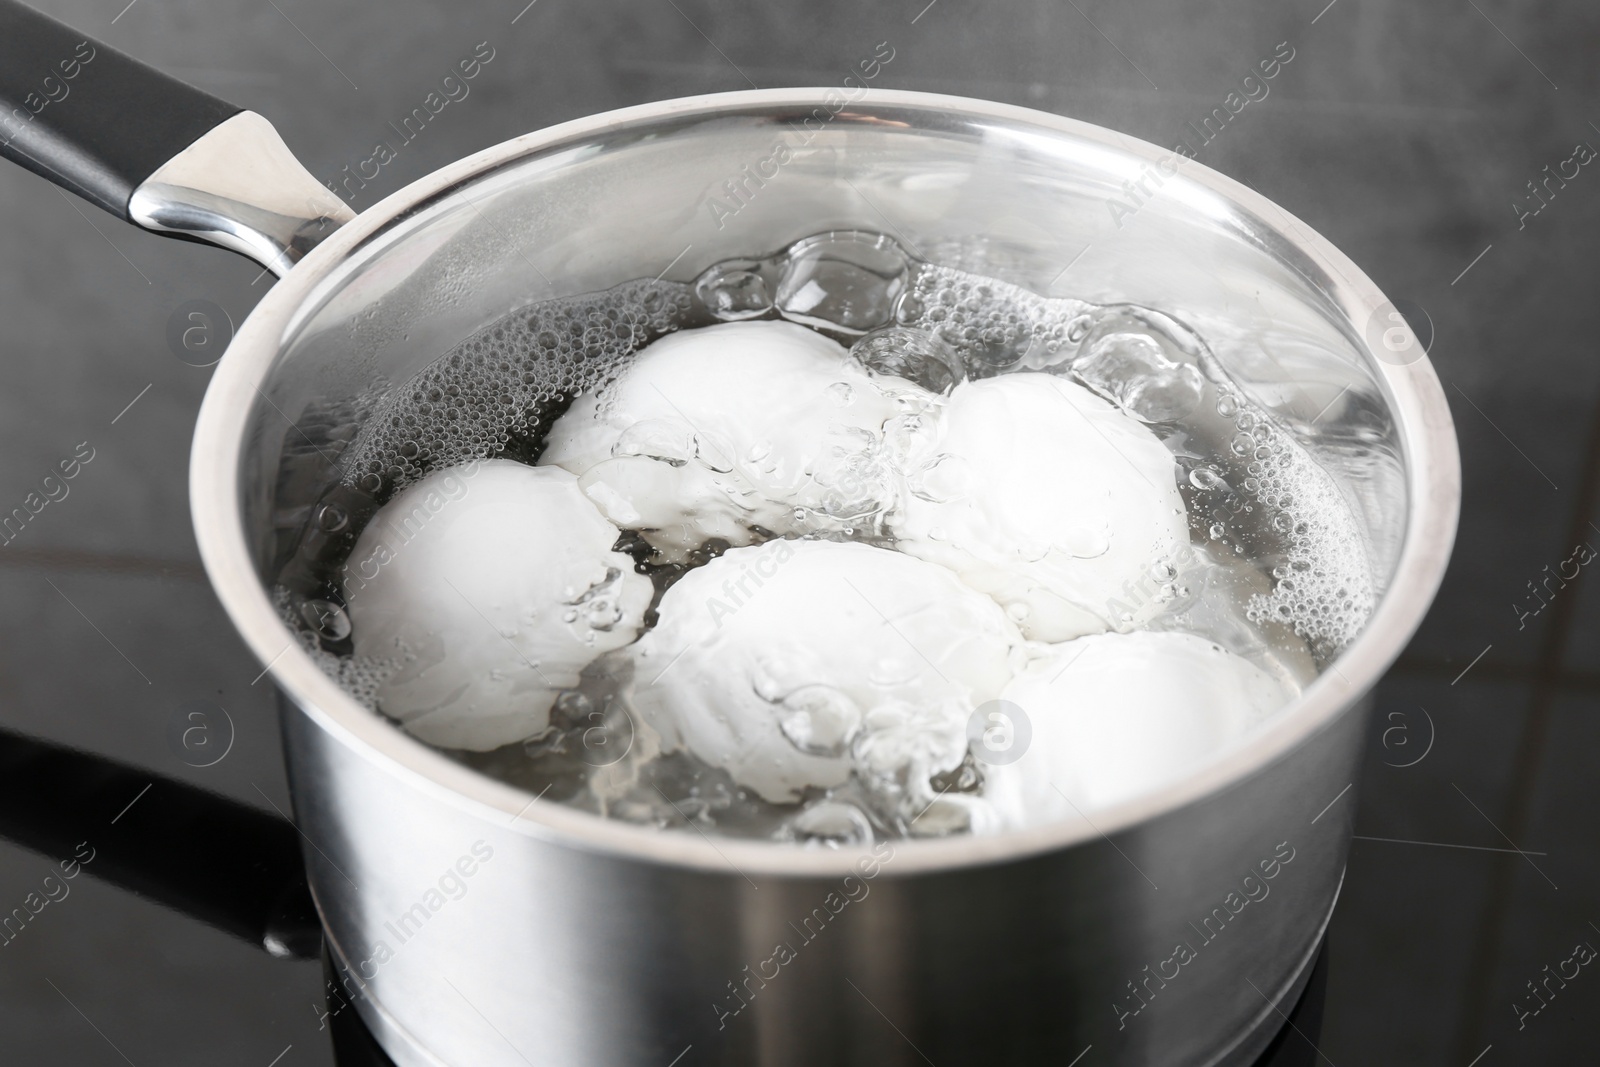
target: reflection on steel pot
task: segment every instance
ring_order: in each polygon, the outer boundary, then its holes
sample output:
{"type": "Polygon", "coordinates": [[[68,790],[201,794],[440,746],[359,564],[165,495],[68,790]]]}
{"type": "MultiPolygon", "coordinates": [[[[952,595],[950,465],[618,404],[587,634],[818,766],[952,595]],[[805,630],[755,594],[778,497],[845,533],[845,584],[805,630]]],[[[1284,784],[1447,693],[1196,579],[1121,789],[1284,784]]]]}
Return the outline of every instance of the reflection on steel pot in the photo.
{"type": "MultiPolygon", "coordinates": [[[[41,110],[0,151],[144,228],[204,239],[251,256],[283,277],[239,329],[210,384],[194,440],[191,492],[200,551],[223,605],[284,693],[287,759],[311,882],[335,962],[363,992],[356,1006],[398,1064],[700,1064],[1069,1063],[1093,1045],[1096,1062],[1156,1065],[1248,1063],[1276,1029],[1278,1005],[1297,993],[1342,881],[1367,692],[1414,631],[1444,570],[1458,509],[1459,473],[1449,412],[1426,357],[1393,359],[1364,338],[1385,296],[1333,246],[1262,197],[1194,162],[1116,229],[1103,204],[1164,154],[1156,147],[1061,117],[981,101],[872,89],[792,145],[783,169],[730,218],[705,212],[704,197],[748,162],[769,157],[824,100],[825,90],[754,91],[650,104],[533,132],[441,169],[356,217],[296,164],[268,123],[98,47],[66,106],[41,110]],[[316,437],[331,411],[356,418],[454,344],[527,298],[531,263],[566,297],[661,273],[690,280],[711,265],[829,229],[877,229],[886,220],[926,257],[1047,290],[1168,310],[1205,336],[1225,338],[1244,298],[1285,356],[1263,362],[1241,345],[1218,343],[1216,357],[1333,475],[1356,512],[1383,596],[1368,625],[1330,670],[1262,730],[1161,791],[1079,819],[997,835],[827,850],[653,832],[545,802],[447,759],[360,707],[289,634],[266,585],[320,494],[340,480],[338,441],[316,437]],[[468,894],[455,901],[440,876],[481,849],[468,894]],[[1032,223],[1026,241],[984,236],[1000,208],[1032,223]]],[[[9,0],[0,0],[0,101],[9,113],[30,89],[20,72],[71,54],[83,37],[9,0]]],[[[335,526],[363,520],[353,499],[335,526]]]]}

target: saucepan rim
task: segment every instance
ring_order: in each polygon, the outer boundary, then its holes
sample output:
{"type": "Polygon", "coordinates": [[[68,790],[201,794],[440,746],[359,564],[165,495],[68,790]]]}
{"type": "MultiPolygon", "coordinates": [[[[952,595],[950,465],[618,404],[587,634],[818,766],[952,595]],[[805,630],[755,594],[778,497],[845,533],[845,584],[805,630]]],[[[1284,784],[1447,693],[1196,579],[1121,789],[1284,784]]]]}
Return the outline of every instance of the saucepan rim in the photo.
{"type": "MultiPolygon", "coordinates": [[[[427,209],[467,181],[536,154],[667,124],[716,119],[802,117],[837,89],[787,88],[721,93],[656,102],[586,117],[508,140],[435,171],[371,206],[317,247],[266,295],[244,322],[214,374],[202,404],[193,441],[190,483],[193,517],[200,553],[217,595],[252,651],[299,710],[350,749],[420,789],[511,831],[618,858],[727,873],[819,878],[847,874],[859,853],[653,830],[531,798],[527,792],[469,769],[421,743],[359,704],[323,673],[281,620],[254,566],[240,506],[244,437],[259,390],[295,326],[342,264],[398,220],[427,209]]],[[[1390,408],[1404,453],[1408,514],[1393,577],[1367,626],[1334,665],[1254,735],[1167,787],[1093,814],[1002,834],[894,842],[893,876],[1016,860],[1106,837],[1187,805],[1265,768],[1345,714],[1371,688],[1414,633],[1441,582],[1455,534],[1460,494],[1459,461],[1451,416],[1439,381],[1426,357],[1402,366],[1375,358],[1368,348],[1366,361],[1390,408]]],[[[867,121],[888,113],[917,118],[916,132],[983,125],[1089,144],[1139,165],[1171,157],[1166,149],[1085,122],[1002,103],[929,93],[872,89],[834,120],[867,121]]],[[[1324,237],[1255,191],[1191,159],[1179,176],[1279,237],[1323,275],[1313,282],[1352,324],[1360,324],[1387,301],[1376,285],[1324,237]]]]}

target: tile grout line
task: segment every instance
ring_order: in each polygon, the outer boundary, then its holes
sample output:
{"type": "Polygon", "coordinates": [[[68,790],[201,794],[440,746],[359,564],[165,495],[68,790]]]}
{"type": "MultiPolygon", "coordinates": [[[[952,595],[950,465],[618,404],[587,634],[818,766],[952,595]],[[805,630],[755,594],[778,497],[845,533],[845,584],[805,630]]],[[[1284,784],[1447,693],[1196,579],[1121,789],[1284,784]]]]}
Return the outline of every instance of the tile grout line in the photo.
{"type": "MultiPolygon", "coordinates": [[[[1527,706],[1527,714],[1512,761],[1504,832],[1520,839],[1527,833],[1556,698],[1562,694],[1561,673],[1568,641],[1582,589],[1583,574],[1581,570],[1553,608],[1541,642],[1527,706]]],[[[1485,1039],[1484,1022],[1489,1012],[1494,973],[1500,961],[1502,936],[1509,920],[1518,869],[1515,856],[1500,856],[1492,859],[1489,893],[1467,971],[1469,978],[1455,1051],[1457,1060],[1464,1060],[1485,1039]]],[[[1600,500],[1600,392],[1593,404],[1577,499],[1565,530],[1565,544],[1582,540],[1600,500]]]]}
{"type": "Polygon", "coordinates": [[[10,551],[0,551],[0,572],[8,569],[46,571],[57,573],[64,571],[87,571],[105,575],[168,578],[205,582],[207,577],[203,567],[197,560],[110,554],[91,550],[48,547],[12,548],[7,544],[2,546],[10,551]]]}

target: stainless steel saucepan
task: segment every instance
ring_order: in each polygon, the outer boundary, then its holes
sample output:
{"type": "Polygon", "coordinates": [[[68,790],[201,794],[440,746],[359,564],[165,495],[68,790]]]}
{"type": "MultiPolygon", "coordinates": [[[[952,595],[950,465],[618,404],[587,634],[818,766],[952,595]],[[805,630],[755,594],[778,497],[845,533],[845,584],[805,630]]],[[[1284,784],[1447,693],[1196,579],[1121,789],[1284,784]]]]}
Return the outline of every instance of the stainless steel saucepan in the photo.
{"type": "Polygon", "coordinates": [[[132,223],[243,252],[280,276],[217,366],[195,430],[190,487],[199,546],[219,599],[286,696],[285,749],[313,893],[349,996],[399,1065],[727,1065],[1042,1064],[1216,1065],[1249,1063],[1277,1028],[1334,907],[1344,868],[1368,692],[1417,627],[1444,572],[1458,511],[1459,463],[1447,404],[1427,359],[1371,330],[1401,322],[1373,282],[1327,241],[1271,202],[1195,161],[1081,122],[997,103],[865,87],[740,92],[654,103],[574,121],[496,145],[419,180],[357,216],[298,165],[267,121],[172,80],[14,2],[0,1],[0,152],[132,223]],[[317,436],[327,411],[355,418],[454,344],[533,296],[577,295],[661,272],[686,280],[720,259],[770,251],[824,229],[892,231],[936,261],[1001,275],[1037,291],[1168,309],[1211,340],[1229,373],[1328,465],[1363,527],[1383,596],[1363,634],[1270,726],[1165,789],[1087,817],[998,836],[886,843],[863,855],[642,829],[545,802],[451,761],[366,711],[323,673],[278,617],[269,569],[317,494],[335,479],[340,441],[317,436]],[[753,196],[725,198],[749,167],[767,176],[753,196]],[[310,477],[309,448],[332,461],[310,477]]]}

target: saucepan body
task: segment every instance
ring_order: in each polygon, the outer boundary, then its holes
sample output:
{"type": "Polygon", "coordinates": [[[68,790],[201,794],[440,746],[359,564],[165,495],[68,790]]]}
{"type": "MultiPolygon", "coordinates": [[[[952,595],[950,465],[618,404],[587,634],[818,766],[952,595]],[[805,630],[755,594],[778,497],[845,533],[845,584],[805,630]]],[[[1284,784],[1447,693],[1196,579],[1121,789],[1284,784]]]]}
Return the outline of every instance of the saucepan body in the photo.
{"type": "Polygon", "coordinates": [[[1444,569],[1454,531],[1459,483],[1453,428],[1432,368],[1368,337],[1391,307],[1360,270],[1308,227],[1255,193],[1178,154],[1067,119],[996,104],[916,93],[774,90],[670,101],[582,120],[491,148],[408,187],[347,223],[289,271],[242,327],[207,393],[195,438],[192,489],[199,546],[223,604],[285,694],[286,756],[312,887],[342,979],[332,997],[360,1012],[399,1064],[789,1065],[1106,1063],[1167,1066],[1248,1063],[1279,1026],[1278,1008],[1297,990],[1334,906],[1344,869],[1368,693],[1421,620],[1444,569]],[[529,301],[595,292],[635,279],[691,280],[716,261],[766,255],[825,230],[880,232],[927,261],[977,271],[1039,294],[1154,307],[1191,325],[1235,383],[1331,472],[1362,532],[1380,599],[1365,629],[1290,708],[1168,789],[1066,822],[995,835],[889,842],[861,854],[649,830],[556,805],[479,774],[410,738],[351,699],[282,621],[273,593],[276,571],[324,492],[353,476],[345,449],[387,396],[461,341],[529,301]]]}

